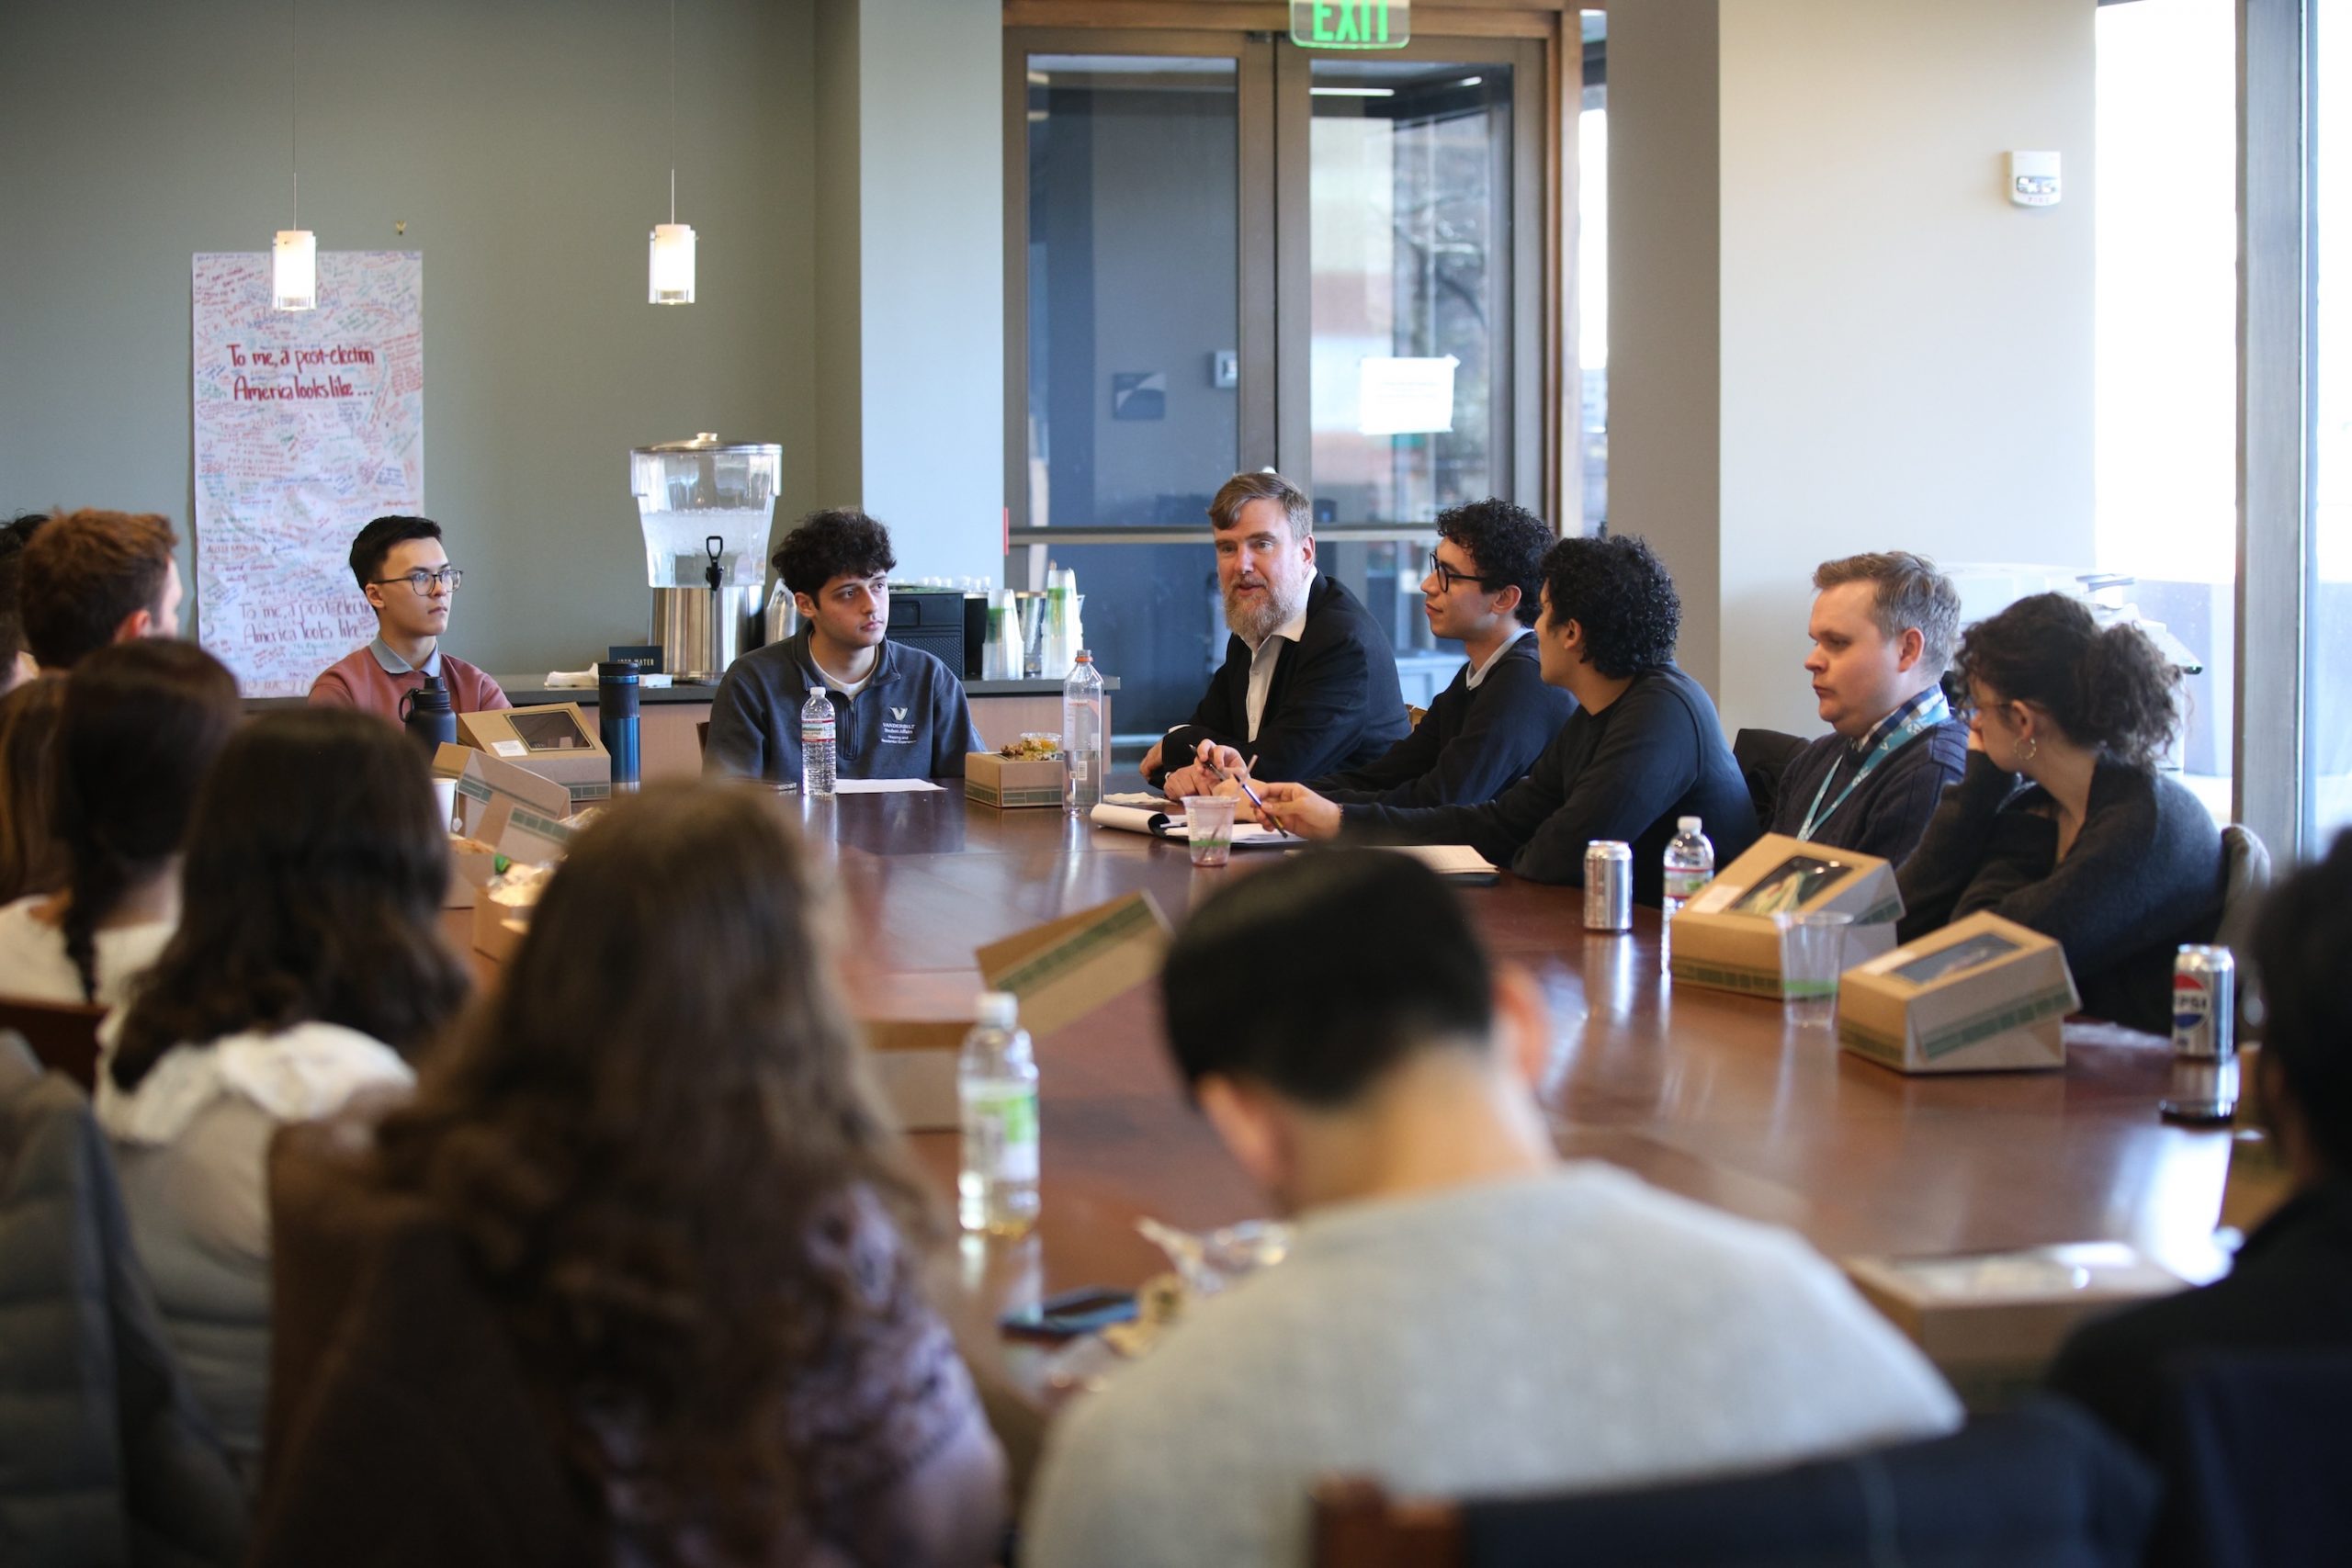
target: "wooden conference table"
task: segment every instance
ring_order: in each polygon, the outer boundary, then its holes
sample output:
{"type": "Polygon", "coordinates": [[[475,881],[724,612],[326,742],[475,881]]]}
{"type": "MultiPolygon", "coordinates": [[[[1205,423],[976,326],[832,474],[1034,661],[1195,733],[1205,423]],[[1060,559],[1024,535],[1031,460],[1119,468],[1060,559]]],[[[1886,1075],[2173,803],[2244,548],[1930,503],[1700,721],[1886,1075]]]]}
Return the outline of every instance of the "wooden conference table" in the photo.
{"type": "MultiPolygon", "coordinates": [[[[1858,1253],[1935,1254],[2095,1239],[2122,1239],[2195,1279],[2211,1275],[2228,1136],[2163,1124],[2155,1111],[2174,1075],[2168,1043],[2097,1027],[2074,1032],[2064,1072],[1906,1077],[1839,1052],[1827,1032],[1789,1026],[1774,1003],[1671,985],[1661,974],[1657,916],[1639,909],[1630,936],[1587,935],[1578,892],[1505,877],[1498,886],[1460,890],[1493,952],[1535,968],[1561,1015],[1544,1100],[1562,1152],[1623,1166],[1661,1187],[1752,1219],[1793,1228],[1832,1258],[1858,1253]]],[[[1194,871],[1182,845],[1090,827],[1053,810],[997,811],[966,802],[957,784],[944,791],[788,801],[837,870],[846,930],[842,947],[854,1004],[868,1016],[967,1018],[978,986],[975,947],[1136,890],[1148,890],[1170,919],[1252,867],[1194,871]]],[[[966,1280],[992,1309],[1088,1283],[1131,1287],[1166,1265],[1133,1228],[1139,1215],[1197,1230],[1265,1214],[1265,1203],[1186,1103],[1162,1050],[1156,997],[1144,986],[1037,1043],[1043,1128],[1042,1219],[1027,1242],[966,1244],[966,1280]]],[[[954,1133],[921,1133],[911,1142],[941,1193],[952,1196],[959,1150],[954,1133]]],[[[1276,953],[1260,983],[1284,984],[1276,953]]]]}

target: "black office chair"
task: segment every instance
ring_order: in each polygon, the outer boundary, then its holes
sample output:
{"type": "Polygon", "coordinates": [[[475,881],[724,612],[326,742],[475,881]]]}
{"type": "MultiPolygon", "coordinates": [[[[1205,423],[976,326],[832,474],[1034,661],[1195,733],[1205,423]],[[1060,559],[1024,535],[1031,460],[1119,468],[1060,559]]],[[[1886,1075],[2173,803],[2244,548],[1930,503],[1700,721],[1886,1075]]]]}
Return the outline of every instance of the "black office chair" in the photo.
{"type": "Polygon", "coordinates": [[[1805,739],[1774,730],[1760,728],[1739,729],[1733,742],[1733,755],[1749,792],[1759,827],[1769,827],[1776,807],[1781,778],[1790,761],[1810,743],[1805,739]]]}
{"type": "Polygon", "coordinates": [[[2156,1506],[2157,1481],[2142,1461],[2079,1408],[2051,1399],[1973,1423],[1959,1434],[1734,1479],[1526,1499],[1396,1504],[1371,1483],[1350,1480],[1317,1489],[1315,1518],[1315,1568],[1551,1568],[1561,1563],[1584,1568],[1780,1568],[1802,1562],[1812,1568],[1949,1568],[1997,1562],[2005,1568],[2132,1568],[2139,1562],[2156,1506]]]}

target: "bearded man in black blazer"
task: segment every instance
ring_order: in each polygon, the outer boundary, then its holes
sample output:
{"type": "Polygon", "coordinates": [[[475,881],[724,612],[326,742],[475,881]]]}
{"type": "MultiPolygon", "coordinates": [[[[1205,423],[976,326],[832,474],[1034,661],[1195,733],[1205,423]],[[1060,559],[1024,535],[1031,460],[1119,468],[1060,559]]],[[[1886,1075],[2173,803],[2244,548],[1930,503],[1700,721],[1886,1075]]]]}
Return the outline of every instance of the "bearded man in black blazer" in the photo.
{"type": "Polygon", "coordinates": [[[1216,781],[1196,761],[1202,742],[1227,746],[1256,761],[1251,771],[1261,778],[1311,778],[1361,765],[1380,756],[1409,729],[1391,648],[1367,610],[1338,582],[1317,573],[1310,503],[1303,491],[1271,471],[1238,473],[1218,491],[1209,509],[1217,554],[1218,578],[1230,633],[1226,660],[1190,720],[1171,730],[1143,758],[1142,773],[1172,796],[1212,793],[1216,781]]]}

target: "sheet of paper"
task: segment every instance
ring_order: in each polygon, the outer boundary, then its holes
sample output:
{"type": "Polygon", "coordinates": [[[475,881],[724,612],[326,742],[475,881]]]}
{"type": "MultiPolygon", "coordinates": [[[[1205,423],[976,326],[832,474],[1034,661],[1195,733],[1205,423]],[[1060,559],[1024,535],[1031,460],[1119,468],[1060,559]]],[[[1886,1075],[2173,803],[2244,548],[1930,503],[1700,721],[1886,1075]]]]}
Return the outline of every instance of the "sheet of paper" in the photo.
{"type": "Polygon", "coordinates": [[[1154,811],[1164,811],[1170,807],[1166,797],[1151,792],[1107,793],[1102,798],[1102,804],[1124,807],[1142,808],[1154,811]]]}
{"type": "Polygon", "coordinates": [[[1091,818],[1097,827],[1146,834],[1153,833],[1156,827],[1163,825],[1169,820],[1163,813],[1133,807],[1106,804],[1094,807],[1091,818]]]}
{"type": "Polygon", "coordinates": [[[1451,432],[1453,427],[1453,398],[1456,358],[1449,355],[1441,357],[1366,357],[1361,361],[1358,391],[1358,429],[1365,435],[1451,432]]]}
{"type": "Polygon", "coordinates": [[[943,787],[926,780],[911,779],[853,780],[842,779],[836,782],[836,793],[842,795],[936,792],[943,787]]]}
{"type": "Polygon", "coordinates": [[[1419,861],[1442,875],[1494,875],[1498,869],[1471,846],[1464,845],[1407,845],[1403,846],[1381,846],[1419,861]]]}

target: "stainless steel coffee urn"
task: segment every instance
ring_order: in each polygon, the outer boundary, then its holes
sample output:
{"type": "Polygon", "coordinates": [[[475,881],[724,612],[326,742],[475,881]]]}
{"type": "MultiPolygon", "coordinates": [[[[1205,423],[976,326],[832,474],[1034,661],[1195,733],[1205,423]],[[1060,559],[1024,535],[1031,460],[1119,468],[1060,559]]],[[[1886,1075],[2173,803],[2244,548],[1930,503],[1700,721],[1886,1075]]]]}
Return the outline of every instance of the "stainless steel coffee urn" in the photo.
{"type": "Polygon", "coordinates": [[[760,641],[761,592],[766,570],[766,549],[781,471],[781,446],[727,442],[704,432],[691,438],[631,449],[631,486],[638,504],[653,599],[650,637],[661,645],[664,670],[682,682],[715,682],[738,655],[760,641]]]}

